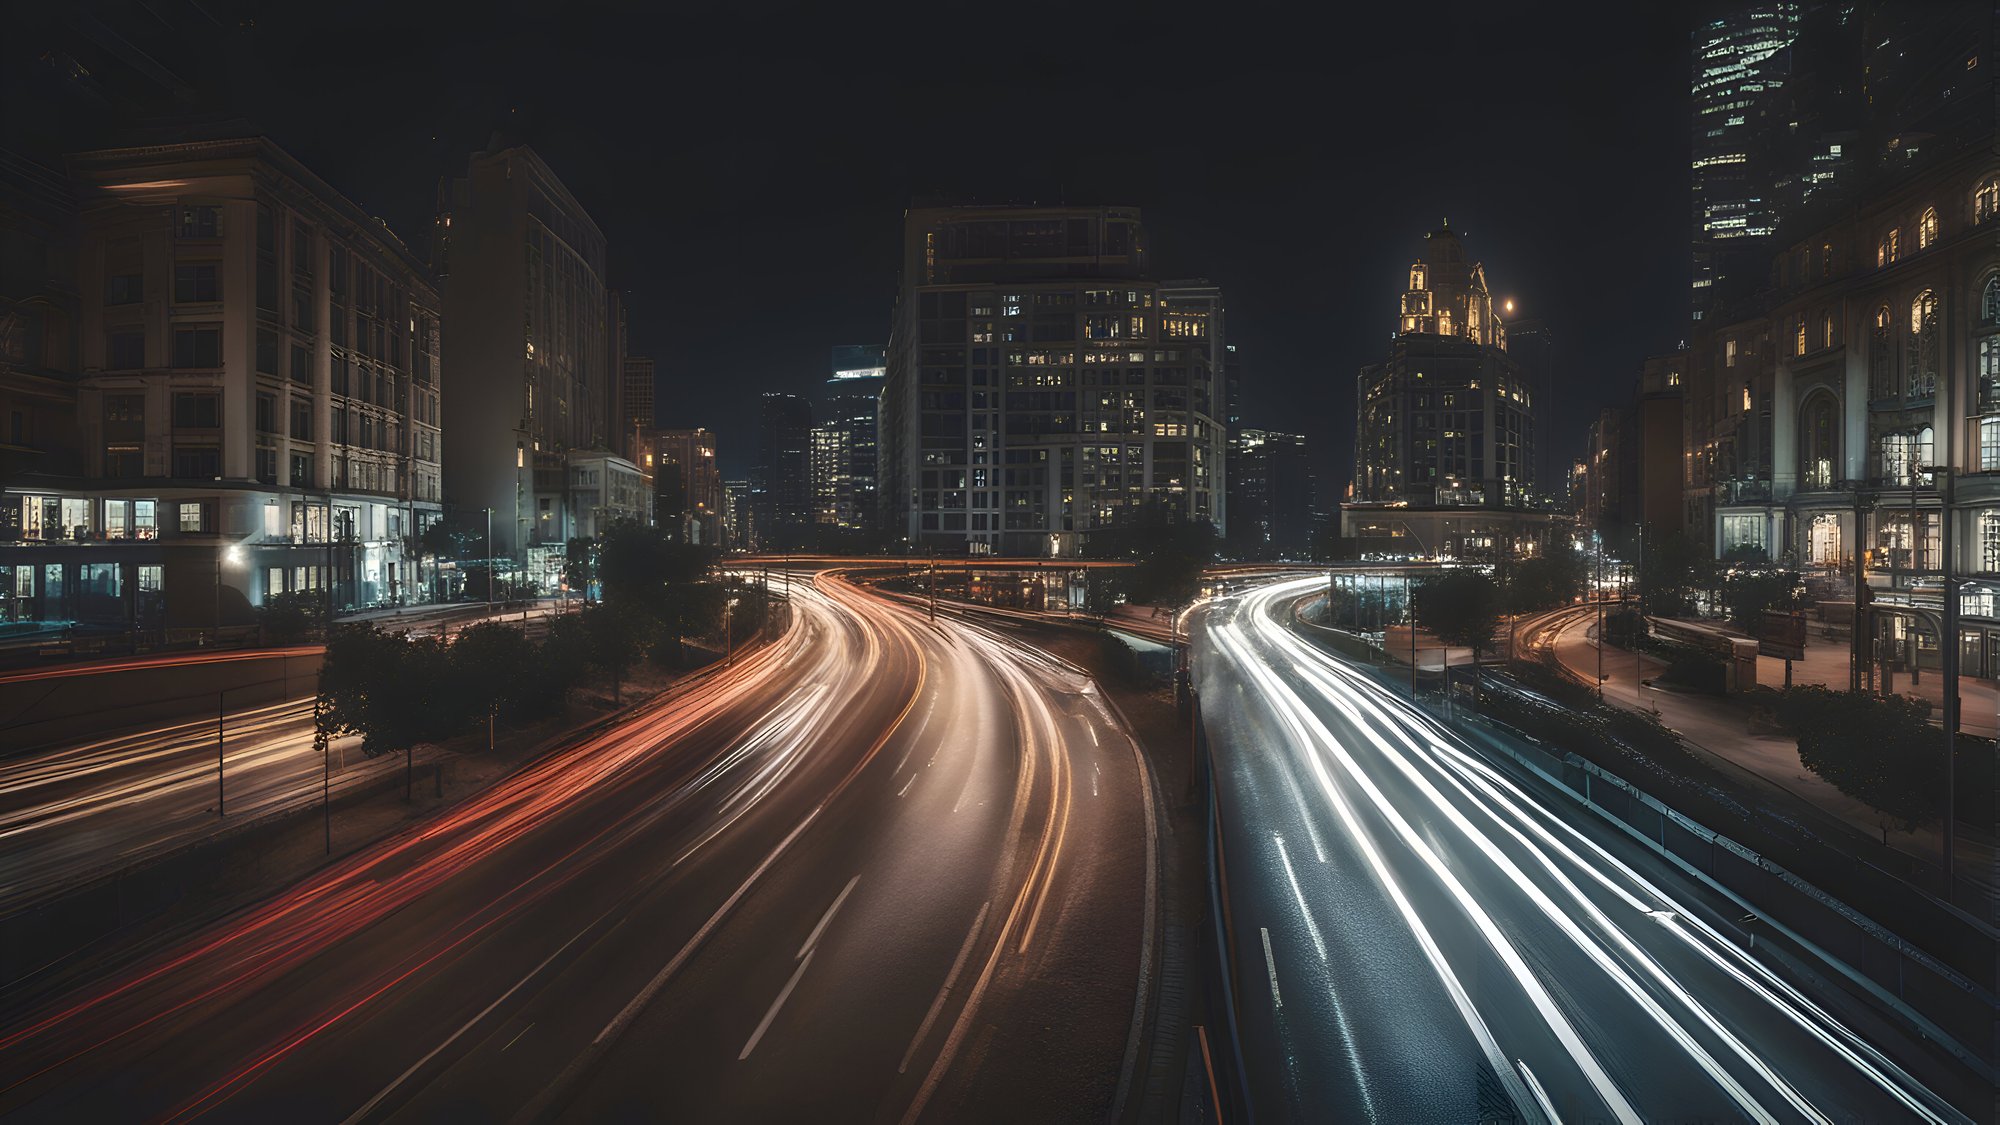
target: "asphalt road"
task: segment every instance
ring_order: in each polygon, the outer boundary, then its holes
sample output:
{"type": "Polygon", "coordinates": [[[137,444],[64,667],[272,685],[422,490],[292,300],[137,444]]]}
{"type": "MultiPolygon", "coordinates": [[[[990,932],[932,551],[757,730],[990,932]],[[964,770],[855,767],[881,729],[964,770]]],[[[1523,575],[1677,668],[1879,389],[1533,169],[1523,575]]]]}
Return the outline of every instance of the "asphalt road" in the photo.
{"type": "MultiPolygon", "coordinates": [[[[227,709],[220,723],[221,755],[216,712],[0,760],[0,916],[19,909],[71,885],[210,836],[220,828],[322,800],[323,763],[312,739],[312,700],[301,699],[227,709]]],[[[12,675],[13,679],[81,677],[134,668],[245,661],[265,652],[172,653],[12,675]]],[[[333,740],[332,794],[406,768],[402,754],[370,759],[361,754],[358,736],[333,740]]],[[[487,617],[474,608],[448,607],[457,614],[451,621],[423,612],[373,622],[381,628],[427,635],[443,628],[454,633],[487,617]]],[[[528,628],[543,628],[553,610],[552,603],[531,606],[528,628]]],[[[491,618],[520,625],[524,614],[517,610],[491,618]]]]}
{"type": "Polygon", "coordinates": [[[933,622],[825,576],[792,585],[797,622],[780,640],[559,752],[415,829],[350,858],[166,953],[33,1013],[8,1013],[0,1040],[0,1114],[24,1120],[430,1121],[443,1120],[958,1120],[999,1109],[1009,1119],[1101,1119],[1127,1065],[1150,889],[1143,763],[1083,676],[962,622],[933,622]],[[1052,1051],[1044,1022],[1051,1003],[1074,1016],[1052,1051]]]}
{"type": "Polygon", "coordinates": [[[1969,1121],[1889,1059],[1902,1044],[1873,1045],[1746,955],[1718,899],[1557,797],[1498,772],[1451,733],[1377,683],[1294,636],[1278,619],[1318,578],[1277,584],[1215,604],[1195,629],[1196,676],[1217,777],[1234,987],[1248,1087],[1259,1120],[1492,1121],[1969,1121]]]}

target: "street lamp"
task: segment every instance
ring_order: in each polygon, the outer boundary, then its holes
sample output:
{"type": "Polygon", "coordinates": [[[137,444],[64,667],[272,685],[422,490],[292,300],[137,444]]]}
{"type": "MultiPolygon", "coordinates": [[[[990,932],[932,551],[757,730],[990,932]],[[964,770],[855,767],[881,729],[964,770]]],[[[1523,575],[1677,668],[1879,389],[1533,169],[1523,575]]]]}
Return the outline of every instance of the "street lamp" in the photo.
{"type": "Polygon", "coordinates": [[[219,644],[221,621],[220,601],[221,597],[223,567],[226,562],[232,569],[241,565],[243,560],[242,547],[238,544],[232,544],[225,548],[219,548],[216,557],[214,597],[214,629],[215,639],[219,644]]]}
{"type": "Polygon", "coordinates": [[[482,509],[485,515],[486,527],[484,548],[485,566],[486,601],[490,609],[493,603],[493,571],[492,562],[493,558],[491,532],[493,508],[487,507],[482,509]]]}

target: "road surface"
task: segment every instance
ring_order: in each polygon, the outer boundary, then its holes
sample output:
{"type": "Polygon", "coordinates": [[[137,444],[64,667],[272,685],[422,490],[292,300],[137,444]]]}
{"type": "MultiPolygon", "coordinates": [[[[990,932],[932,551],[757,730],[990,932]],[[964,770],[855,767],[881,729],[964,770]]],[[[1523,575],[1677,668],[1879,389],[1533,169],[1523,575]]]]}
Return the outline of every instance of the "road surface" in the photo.
{"type": "Polygon", "coordinates": [[[1517,1121],[1957,1121],[1970,1120],[1745,952],[1718,900],[1559,797],[1495,771],[1454,735],[1379,684],[1296,637],[1279,620],[1318,580],[1283,582],[1216,604],[1195,630],[1196,676],[1217,779],[1235,999],[1249,1093],[1260,1120],[1517,1121]]]}
{"type": "Polygon", "coordinates": [[[0,1036],[0,1114],[24,1120],[424,1121],[633,1119],[703,1121],[964,1119],[976,1107],[1015,1105],[1024,1119],[1100,1118],[1109,1112],[1128,1059],[1150,889],[1143,762],[1085,678],[961,622],[935,622],[826,576],[792,586],[797,623],[775,642],[411,830],[351,858],[165,954],[33,1013],[9,1013],[0,1036]]]}

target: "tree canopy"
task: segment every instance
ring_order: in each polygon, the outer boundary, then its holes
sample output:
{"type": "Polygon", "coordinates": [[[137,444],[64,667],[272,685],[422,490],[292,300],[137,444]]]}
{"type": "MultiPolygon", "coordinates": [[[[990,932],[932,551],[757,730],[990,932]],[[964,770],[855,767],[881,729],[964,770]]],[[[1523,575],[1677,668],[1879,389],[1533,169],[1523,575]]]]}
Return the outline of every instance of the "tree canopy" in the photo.
{"type": "Polygon", "coordinates": [[[1470,569],[1455,569],[1423,580],[1412,592],[1413,608],[1418,623],[1448,646],[1472,648],[1475,658],[1490,646],[1502,612],[1501,594],[1498,585],[1486,574],[1470,569]]]}

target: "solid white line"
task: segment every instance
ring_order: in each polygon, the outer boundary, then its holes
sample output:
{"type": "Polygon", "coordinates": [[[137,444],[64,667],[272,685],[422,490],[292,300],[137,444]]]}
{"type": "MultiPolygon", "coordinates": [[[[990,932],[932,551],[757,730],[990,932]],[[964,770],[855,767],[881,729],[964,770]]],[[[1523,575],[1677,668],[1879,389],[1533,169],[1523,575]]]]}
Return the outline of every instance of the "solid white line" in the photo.
{"type": "Polygon", "coordinates": [[[501,1049],[502,1053],[509,1049],[535,1025],[532,1021],[526,1025],[501,1049]]]}
{"type": "Polygon", "coordinates": [[[1282,1010],[1283,1006],[1275,965],[1270,936],[1269,928],[1260,928],[1262,943],[1273,1002],[1274,1009],[1282,1010]]]}
{"type": "Polygon", "coordinates": [[[568,940],[504,993],[406,1070],[347,1118],[342,1125],[351,1125],[362,1120],[385,1099],[434,1058],[518,991],[601,920],[601,916],[568,940]]]}
{"type": "Polygon", "coordinates": [[[848,883],[840,894],[835,899],[799,950],[797,957],[804,957],[813,949],[817,941],[835,914],[855,887],[859,877],[857,873],[848,883]]]}
{"type": "Polygon", "coordinates": [[[592,1047],[600,1046],[610,1037],[622,1030],[682,965],[789,846],[816,818],[821,809],[815,807],[764,860],[653,979],[604,1027],[592,1041],[592,1047]]]}
{"type": "Polygon", "coordinates": [[[917,1048],[933,1025],[952,986],[962,969],[974,942],[983,925],[991,904],[989,899],[981,908],[961,947],[952,967],[899,1065],[898,1074],[905,1072],[917,1048]]]}
{"type": "Polygon", "coordinates": [[[794,989],[809,965],[813,955],[810,951],[800,963],[790,979],[774,1001],[739,1054],[739,1062],[747,1059],[772,1023],[776,1015],[794,989]]]}
{"type": "Polygon", "coordinates": [[[904,796],[913,784],[916,779],[917,775],[914,773],[897,794],[899,798],[904,796]]]}

